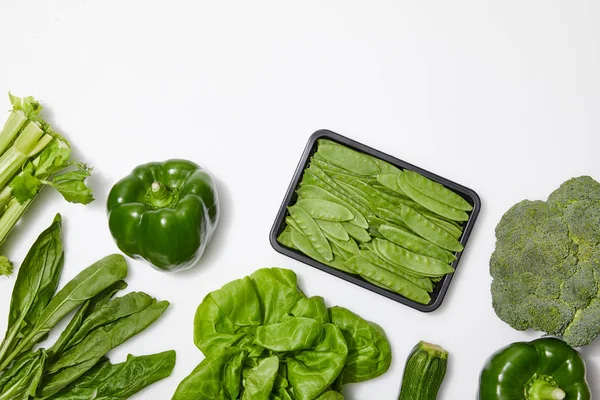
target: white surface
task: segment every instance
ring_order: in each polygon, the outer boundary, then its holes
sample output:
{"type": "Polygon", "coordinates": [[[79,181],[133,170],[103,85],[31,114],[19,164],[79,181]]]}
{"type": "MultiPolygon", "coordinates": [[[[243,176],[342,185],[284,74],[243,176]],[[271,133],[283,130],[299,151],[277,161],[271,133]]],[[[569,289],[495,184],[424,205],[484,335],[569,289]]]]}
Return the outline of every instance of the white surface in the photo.
{"type": "MultiPolygon", "coordinates": [[[[10,108],[3,93],[32,94],[42,101],[56,129],[72,140],[78,157],[96,167],[92,182],[98,200],[88,207],[69,205],[49,191],[43,194],[6,246],[12,259],[19,260],[56,211],[64,214],[66,255],[63,283],[88,264],[117,249],[108,232],[104,203],[109,186],[141,162],[177,157],[193,159],[216,176],[223,209],[219,229],[201,266],[189,272],[169,275],[157,272],[140,262],[130,262],[129,290],[142,290],[173,303],[164,317],[148,330],[110,354],[114,361],[123,360],[127,353],[142,354],[174,348],[179,356],[172,377],[151,387],[135,399],[169,399],[180,380],[203,358],[192,342],[192,320],[197,305],[208,292],[261,267],[278,266],[295,270],[306,293],[323,295],[329,305],[342,305],[383,326],[392,344],[394,360],[388,373],[376,380],[347,387],[347,399],[396,399],[407,354],[420,338],[442,345],[452,354],[440,399],[475,398],[480,368],[491,353],[510,342],[536,338],[540,334],[517,332],[494,316],[489,289],[488,259],[494,247],[494,226],[506,209],[522,198],[543,199],[565,179],[587,173],[600,180],[598,155],[600,124],[600,3],[596,1],[349,1],[196,1],[180,2],[56,0],[41,2],[3,0],[0,4],[1,61],[0,66],[0,110],[10,108]],[[318,128],[328,128],[472,188],[481,196],[484,207],[443,306],[432,314],[420,313],[276,253],[268,242],[269,229],[309,135],[318,128]]],[[[584,349],[595,396],[600,396],[600,342],[584,349]]],[[[0,281],[0,331],[4,331],[13,279],[0,281]]]]}

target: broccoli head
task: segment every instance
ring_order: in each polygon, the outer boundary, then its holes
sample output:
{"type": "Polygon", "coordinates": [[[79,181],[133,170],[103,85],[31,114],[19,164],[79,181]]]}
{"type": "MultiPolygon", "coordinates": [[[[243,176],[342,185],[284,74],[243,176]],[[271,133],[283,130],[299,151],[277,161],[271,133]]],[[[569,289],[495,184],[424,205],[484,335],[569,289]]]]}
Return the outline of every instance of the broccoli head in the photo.
{"type": "Polygon", "coordinates": [[[490,272],[493,279],[491,290],[494,309],[499,318],[518,330],[532,329],[563,337],[569,345],[576,347],[590,344],[600,333],[600,184],[587,175],[567,181],[551,194],[547,201],[521,201],[509,209],[502,218],[496,228],[496,247],[490,259],[490,272]]]}

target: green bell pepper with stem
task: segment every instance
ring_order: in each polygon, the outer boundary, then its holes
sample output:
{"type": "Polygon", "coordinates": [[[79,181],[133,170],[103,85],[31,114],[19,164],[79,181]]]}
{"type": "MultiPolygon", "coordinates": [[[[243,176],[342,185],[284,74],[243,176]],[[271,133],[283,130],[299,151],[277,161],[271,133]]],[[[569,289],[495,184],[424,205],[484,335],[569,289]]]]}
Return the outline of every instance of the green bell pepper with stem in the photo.
{"type": "Polygon", "coordinates": [[[529,343],[523,342],[514,343],[502,349],[493,355],[487,362],[480,376],[479,400],[585,400],[591,399],[591,394],[585,378],[585,364],[579,353],[561,340],[553,338],[542,338],[529,343]]]}
{"type": "Polygon", "coordinates": [[[144,259],[157,269],[167,271],[183,270],[189,268],[198,262],[211,238],[217,225],[219,214],[219,207],[217,191],[212,177],[195,163],[185,160],[174,159],[163,162],[154,162],[138,166],[127,176],[114,185],[109,194],[107,203],[109,226],[112,235],[121,251],[133,258],[144,259]]]}

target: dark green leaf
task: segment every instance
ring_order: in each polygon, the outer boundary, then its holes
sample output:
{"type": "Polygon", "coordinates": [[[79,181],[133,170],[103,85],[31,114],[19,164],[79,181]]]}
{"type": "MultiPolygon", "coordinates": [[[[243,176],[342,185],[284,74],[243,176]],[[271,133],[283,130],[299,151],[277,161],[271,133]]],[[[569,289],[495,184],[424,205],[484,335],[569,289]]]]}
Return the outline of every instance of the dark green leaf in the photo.
{"type": "Polygon", "coordinates": [[[64,256],[62,242],[60,237],[61,231],[61,218],[58,213],[51,226],[41,233],[27,254],[19,270],[13,289],[9,312],[8,325],[4,340],[0,348],[0,362],[5,364],[0,370],[4,369],[9,364],[4,362],[9,355],[17,346],[20,340],[31,332],[38,319],[48,305],[55,293],[63,266],[64,256]]]}
{"type": "Polygon", "coordinates": [[[106,358],[101,359],[96,365],[81,377],[58,393],[47,400],[72,400],[95,399],[125,400],[150,385],[169,376],[174,368],[176,356],[174,351],[167,351],[161,353],[137,357],[129,355],[126,362],[112,365],[106,358]]]}
{"type": "Polygon", "coordinates": [[[41,349],[33,353],[27,354],[15,362],[11,368],[4,373],[0,379],[0,400],[28,400],[31,396],[35,396],[37,388],[39,384],[43,374],[46,358],[45,350],[41,349]]]}
{"type": "MultiPolygon", "coordinates": [[[[76,344],[64,351],[52,364],[47,367],[41,390],[42,397],[48,397],[58,392],[84,374],[93,366],[108,352],[142,331],[156,321],[169,305],[166,301],[157,302],[146,294],[133,292],[121,298],[114,299],[106,303],[106,307],[112,303],[116,306],[111,315],[102,314],[103,308],[99,309],[84,321],[80,330],[85,331],[86,320],[92,321],[89,326],[93,327],[95,323],[101,321],[106,324],[97,327],[86,333],[85,337],[76,344]],[[129,307],[133,308],[136,306],[140,308],[137,312],[123,316],[120,309],[131,312],[129,307]],[[130,303],[136,303],[133,307],[130,303]]],[[[73,340],[77,338],[77,333],[73,340]]]]}
{"type": "Polygon", "coordinates": [[[51,300],[35,320],[35,325],[10,354],[2,359],[0,370],[6,368],[15,357],[22,352],[29,349],[48,334],[51,329],[68,314],[83,303],[117,282],[125,278],[127,274],[127,265],[122,255],[112,254],[98,261],[85,269],[63,287],[51,300]]]}

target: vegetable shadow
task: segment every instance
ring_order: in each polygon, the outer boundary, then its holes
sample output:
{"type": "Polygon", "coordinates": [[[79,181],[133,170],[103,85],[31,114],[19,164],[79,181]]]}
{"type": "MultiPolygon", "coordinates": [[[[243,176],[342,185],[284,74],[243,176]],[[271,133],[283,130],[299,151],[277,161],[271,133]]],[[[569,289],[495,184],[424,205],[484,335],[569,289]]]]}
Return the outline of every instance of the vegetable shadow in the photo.
{"type": "Polygon", "coordinates": [[[595,363],[590,362],[592,355],[596,356],[597,359],[600,354],[600,339],[596,338],[591,344],[585,347],[578,349],[582,355],[586,363],[586,375],[587,381],[591,391],[592,395],[600,393],[600,366],[595,363]]]}
{"type": "Polygon", "coordinates": [[[204,252],[201,258],[197,264],[187,270],[182,271],[177,273],[178,276],[187,277],[193,277],[199,274],[204,274],[212,268],[217,268],[217,258],[220,253],[219,249],[225,249],[229,247],[225,245],[231,226],[231,194],[227,186],[224,185],[222,181],[218,179],[212,174],[210,170],[206,170],[211,174],[217,189],[218,198],[220,209],[219,219],[211,240],[206,247],[204,252]]]}

